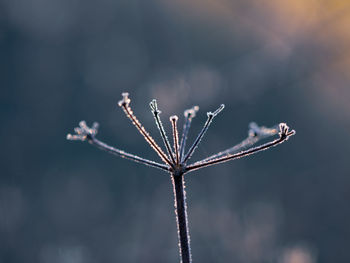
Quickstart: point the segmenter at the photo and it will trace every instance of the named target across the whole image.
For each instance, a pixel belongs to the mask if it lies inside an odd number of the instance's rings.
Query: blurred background
[[[94,120],[100,122],[99,139],[119,148],[158,161],[158,156],[154,153],[117,106],[123,91],[129,91],[134,112],[157,141],[161,144],[148,104],[153,98],[157,99],[166,129],[170,133],[169,115],[180,115],[179,127],[182,127],[183,110],[198,104],[200,109],[191,129],[190,144],[206,119],[206,112],[214,110],[223,102],[226,106],[224,112],[217,117],[195,154],[194,161],[231,146],[246,138],[249,122],[254,121],[261,125],[271,126],[286,121],[298,134],[278,147],[253,156],[188,174],[187,189],[190,229],[194,262],[281,263],[350,263],[350,176],[349,156],[350,152],[350,2],[343,0],[286,0],[190,0],[99,0],[1,0],[0,5],[0,114],[1,118],[0,199],[0,263],[76,263],[111,262],[179,262],[171,182],[167,174],[102,152],[86,143],[66,141],[66,136],[84,118],[90,125]]]

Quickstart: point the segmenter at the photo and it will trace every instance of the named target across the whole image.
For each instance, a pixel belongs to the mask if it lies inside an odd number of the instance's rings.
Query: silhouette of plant
[[[179,243],[179,252],[182,263],[189,263],[192,261],[191,256],[189,231],[188,226],[186,197],[184,175],[189,172],[213,165],[236,159],[262,151],[277,145],[287,140],[291,136],[295,134],[294,130],[290,131],[288,126],[284,123],[281,123],[277,126],[270,128],[259,126],[255,123],[251,123],[247,138],[240,143],[228,149],[191,164],[188,163],[213,120],[224,108],[223,103],[216,111],[207,113],[207,120],[194,142],[185,155],[185,148],[191,123],[199,108],[196,106],[184,112],[185,120],[180,143],[179,141],[177,124],[178,116],[171,116],[170,119],[172,126],[173,148],[170,144],[160,119],[161,112],[158,108],[156,100],[151,100],[150,107],[167,152],[166,154],[145,129],[138,120],[130,107],[129,93],[122,93],[122,99],[118,104],[124,111],[127,116],[149,144],[160,157],[164,164],[149,160],[110,146],[99,140],[96,137],[98,130],[98,123],[93,123],[92,128],[88,127],[85,121],[81,121],[75,131],[74,135],[70,134],[66,135],[68,140],[76,140],[87,141],[101,149],[121,157],[153,167],[163,170],[170,173],[173,186]],[[263,139],[270,137],[278,134],[278,138],[264,144],[254,147],[252,146]]]

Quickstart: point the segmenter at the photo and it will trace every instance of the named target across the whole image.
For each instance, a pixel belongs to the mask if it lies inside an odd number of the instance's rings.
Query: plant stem
[[[191,258],[190,243],[189,231],[188,226],[187,214],[186,195],[185,188],[184,173],[171,173],[172,180],[174,193],[175,203],[175,211],[177,222],[178,234],[179,242],[179,246],[181,261],[183,263],[190,263],[192,262]]]

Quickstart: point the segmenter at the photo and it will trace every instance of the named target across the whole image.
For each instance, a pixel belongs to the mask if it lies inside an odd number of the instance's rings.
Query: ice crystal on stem
[[[88,127],[85,121],[80,121],[79,123],[79,127],[76,127],[74,130],[76,134],[72,135],[73,134],[67,134],[67,139],[70,140],[79,140],[84,141],[87,139],[89,140],[97,134],[99,125],[97,122],[94,122],[91,128]]]
[[[180,142],[179,138],[177,124],[178,116],[171,116],[170,120],[172,127],[173,149],[168,139],[160,118],[160,111],[155,99],[150,102],[150,107],[167,152],[166,154],[162,149],[150,135],[134,114],[130,106],[131,101],[128,93],[124,92],[118,105],[122,108],[126,115],[151,147],[158,155],[163,163],[149,160],[110,146],[96,138],[98,130],[98,123],[93,123],[92,128],[88,127],[85,121],[81,121],[78,127],[74,129],[75,134],[68,134],[66,139],[77,141],[87,141],[91,144],[101,149],[121,157],[143,164],[166,171],[171,174],[174,191],[175,206],[175,210],[177,222],[179,243],[179,250],[182,263],[188,263],[192,261],[190,246],[190,241],[188,223],[184,175],[189,172],[213,165],[244,157],[273,147],[289,139],[296,131],[290,130],[286,123],[281,123],[271,128],[260,126],[253,122],[249,126],[248,137],[238,144],[223,151],[191,164],[187,164],[197,148],[215,117],[225,108],[223,104],[213,112],[208,112],[206,122],[186,154],[185,149],[189,131],[192,121],[199,109],[198,106],[185,110],[184,115],[185,119]],[[259,141],[277,135],[279,137],[261,145],[255,146]]]

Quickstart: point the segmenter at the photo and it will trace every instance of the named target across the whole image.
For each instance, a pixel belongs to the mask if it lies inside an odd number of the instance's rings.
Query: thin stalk
[[[184,155],[185,147],[188,135],[188,132],[191,124],[192,118],[186,118],[181,139],[180,148],[180,158],[182,162],[182,160]]]
[[[186,142],[188,137],[188,133],[191,125],[192,120],[196,115],[196,114],[199,109],[199,107],[198,106],[194,106],[193,108],[185,110],[184,114],[185,118],[185,121],[181,138],[180,148],[179,152],[180,156],[180,160],[182,163],[183,156],[184,158]]]
[[[167,171],[169,171],[169,166],[152,161],[126,152],[113,147],[108,145],[105,143],[93,137],[88,137],[88,142],[93,145],[94,145],[100,149],[108,152],[123,158],[136,162],[144,164],[149,166]]]
[[[175,200],[175,211],[177,224],[179,244],[179,248],[181,260],[182,263],[192,263],[190,244],[190,239],[188,226],[187,211],[186,199],[185,184],[184,177],[183,173],[177,174],[179,173],[172,173],[171,175]]]
[[[130,100],[128,97],[128,93],[124,93],[122,94],[123,98],[118,104],[124,111],[127,117],[131,120],[134,125],[153,149],[155,150],[162,160],[170,166],[172,166],[172,162],[168,159],[166,155],[154,140],[145,129],[133,113],[133,112],[129,105],[130,104]]]
[[[178,117],[175,115],[170,117],[170,120],[172,124],[173,135],[174,149],[175,154],[176,158],[176,165],[178,165],[180,161],[179,150],[179,145],[178,140],[179,142],[178,134],[177,123]]]
[[[190,159],[201,140],[208,129],[212,121],[224,108],[225,107],[224,104],[221,104],[221,105],[218,109],[213,112],[208,112],[207,115],[207,120],[198,136],[197,137],[195,141],[184,158],[182,162],[185,163]]]
[[[225,150],[206,158],[200,162],[204,162],[226,156],[230,154],[234,154],[243,150],[247,149],[247,148],[252,146],[261,140],[276,135],[278,132],[277,128],[278,128],[276,124],[275,127],[271,128],[267,128],[263,126],[260,127],[255,123],[254,122],[249,125],[250,128],[248,133],[248,137],[238,144],[230,148]]]
[[[160,116],[161,111],[158,108],[156,100],[154,98],[150,104],[151,110],[157,125],[158,129],[159,130],[165,146],[167,150],[169,158],[171,158],[171,160],[174,164],[175,162],[168,138],[167,139],[166,133],[163,126],[159,114]]]
[[[99,140],[95,137],[97,135],[98,131],[99,124],[96,122],[93,123],[92,127],[88,127],[85,121],[79,121],[79,127],[74,128],[75,134],[67,134],[67,139],[74,141],[86,141],[100,149],[129,160],[140,163],[167,171],[169,171],[170,167],[164,164],[162,164],[146,159],[113,147],[108,145],[105,143]]]
[[[222,163],[227,161],[244,157],[264,150],[277,145],[285,141],[291,136],[295,134],[295,133],[294,129],[292,131],[286,134],[275,140],[256,147],[251,148],[247,150],[234,154],[230,154],[226,156],[220,157],[216,159],[212,159],[206,162],[200,161],[186,167],[185,171],[187,172],[195,170],[209,166],[216,164]]]

